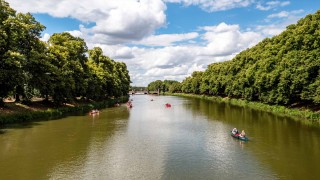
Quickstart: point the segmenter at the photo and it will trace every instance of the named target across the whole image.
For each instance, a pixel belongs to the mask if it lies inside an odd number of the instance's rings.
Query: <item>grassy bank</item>
[[[254,109],[273,113],[278,115],[290,117],[296,120],[305,120],[311,123],[315,123],[320,124],[320,112],[315,112],[305,108],[289,108],[284,106],[276,105],[270,105],[258,102],[253,102],[239,99],[221,98],[223,97],[214,96],[196,95],[192,94],[188,94],[178,93],[170,94],[166,93],[166,95],[180,96],[185,97],[190,97],[203,99],[212,101],[225,103],[229,103],[233,105],[244,107],[248,107]]]
[[[78,104],[71,104],[68,106],[59,107],[55,108],[49,107],[51,108],[46,108],[44,104],[41,108],[38,104],[37,107],[38,108],[34,108],[36,103],[28,105],[24,105],[24,109],[15,107],[10,109],[16,109],[9,113],[5,113],[5,110],[1,109],[0,120],[0,126],[8,124],[19,123],[29,122],[34,121],[45,120],[56,119],[64,117],[71,114],[78,113],[86,113],[93,109],[100,109],[108,107],[112,107],[117,101],[122,102],[127,102],[129,97],[120,97],[122,98],[114,99],[109,99],[104,101],[96,102],[90,102]]]

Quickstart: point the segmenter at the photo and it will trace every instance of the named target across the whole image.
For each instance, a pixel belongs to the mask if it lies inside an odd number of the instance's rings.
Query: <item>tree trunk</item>
[[[4,107],[5,105],[5,104],[2,97],[1,99],[0,97],[0,107]]]
[[[15,94],[15,102],[20,102],[21,101],[20,96],[19,94]]]

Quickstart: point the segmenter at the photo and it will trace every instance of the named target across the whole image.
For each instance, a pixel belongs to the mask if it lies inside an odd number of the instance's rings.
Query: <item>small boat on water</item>
[[[167,103],[164,105],[167,107],[171,107],[171,104]]]
[[[99,114],[99,110],[93,110],[89,112],[90,115]]]
[[[131,101],[128,101],[126,104],[128,108],[132,108],[133,106]]]
[[[231,131],[231,136],[237,139],[244,141],[248,141],[249,139],[245,136],[243,137],[239,135],[241,134],[233,134]]]

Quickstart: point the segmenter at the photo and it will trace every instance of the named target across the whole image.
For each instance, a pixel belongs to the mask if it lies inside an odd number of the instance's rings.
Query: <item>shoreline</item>
[[[11,111],[9,110],[10,108],[1,108],[0,113],[1,111],[0,118],[0,128],[6,125],[13,124],[23,123],[37,121],[44,121],[57,119],[61,118],[77,113],[86,113],[94,109],[101,109],[111,107],[113,107],[116,102],[124,103],[129,99],[129,95],[115,99],[109,99],[102,101],[83,102],[80,104],[70,104],[60,107],[53,107],[34,103],[30,105],[26,105],[19,103],[14,103],[14,105],[11,105]],[[9,113],[5,113],[6,111],[10,111]]]
[[[256,110],[273,113],[274,114],[291,118],[296,121],[298,121],[302,122],[306,124],[320,125],[320,112],[310,111],[312,110],[307,109],[289,108],[284,106],[278,105],[270,105],[259,102],[255,102],[238,99],[226,98],[221,97],[217,96],[195,95],[195,94],[173,93],[163,93],[166,95],[178,96],[183,97],[189,97],[207,100],[220,103],[229,103],[229,104],[241,107],[247,107]]]

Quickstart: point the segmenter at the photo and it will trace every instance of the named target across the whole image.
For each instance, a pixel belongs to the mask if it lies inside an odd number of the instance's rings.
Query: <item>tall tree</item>
[[[49,45],[49,52],[52,59],[52,64],[57,67],[56,71],[51,75],[56,81],[54,89],[53,96],[54,100],[58,103],[68,100],[74,100],[78,96],[84,95],[88,85],[86,79],[87,78],[86,73],[86,63],[87,59],[85,53],[87,52],[87,48],[86,44],[83,39],[75,37],[65,31],[64,33],[57,33],[52,35],[48,41]]]
[[[45,27],[35,20],[33,16],[29,13],[25,14],[20,13],[16,14],[16,12],[11,8],[7,2],[0,0],[0,86],[1,84],[0,93],[0,100],[2,103],[2,99],[7,96],[9,92],[15,91],[20,93],[26,95],[25,91],[28,86],[28,81],[30,78],[33,70],[29,68],[31,63],[32,65],[33,57],[32,56],[34,55],[40,42],[39,38],[41,33]]]

